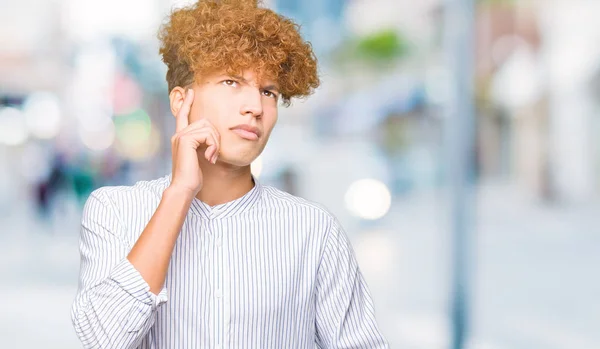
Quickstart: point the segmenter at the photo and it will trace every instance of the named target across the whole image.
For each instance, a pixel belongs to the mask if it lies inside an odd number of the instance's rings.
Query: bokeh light
[[[13,107],[0,108],[0,143],[10,146],[15,146],[23,144],[27,140],[29,135],[22,111]]]
[[[34,136],[41,139],[50,139],[56,137],[60,130],[61,126],[61,113],[60,102],[57,96],[48,92],[37,92],[30,95],[25,101],[23,108],[26,123],[30,133]]]
[[[109,119],[102,123],[97,123],[98,128],[89,128],[81,125],[79,129],[79,136],[81,141],[88,149],[96,151],[102,151],[108,149],[114,142],[116,136],[115,127],[113,121]]]
[[[116,146],[116,150],[125,157],[132,160],[143,160],[153,155],[158,151],[160,143],[160,131],[153,125],[149,116],[143,109],[137,109],[131,113],[115,117],[116,135],[117,139]]]
[[[375,220],[383,217],[389,210],[391,203],[391,195],[389,190],[386,185],[379,181],[374,179],[362,179],[351,184],[345,195],[345,200],[346,208],[355,215],[361,218],[369,220]]]

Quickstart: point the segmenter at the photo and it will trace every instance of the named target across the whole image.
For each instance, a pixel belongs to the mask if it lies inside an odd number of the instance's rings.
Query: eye
[[[270,91],[266,90],[265,91],[264,89],[263,94],[268,97],[277,99],[278,96],[274,93]]]
[[[226,80],[222,81],[222,83],[228,86],[236,86],[237,82],[238,81],[227,79],[229,80]]]

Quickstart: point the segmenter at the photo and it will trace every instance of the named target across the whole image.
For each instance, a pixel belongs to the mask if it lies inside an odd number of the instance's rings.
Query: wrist
[[[179,200],[183,200],[191,202],[196,195],[196,194],[193,190],[173,184],[170,184],[165,190],[163,194],[163,197],[175,197],[181,199]]]

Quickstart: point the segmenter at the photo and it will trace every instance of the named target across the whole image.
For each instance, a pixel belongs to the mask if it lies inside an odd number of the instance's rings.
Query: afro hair
[[[169,91],[177,86],[186,87],[203,76],[212,72],[222,71],[232,74],[239,74],[246,69],[253,69],[263,78],[272,79],[278,83],[281,97],[284,104],[289,105],[291,98],[309,96],[320,84],[317,69],[317,60],[310,44],[301,37],[298,24],[268,9],[259,7],[256,0],[200,0],[194,4],[171,12],[166,23],[161,26],[158,36],[161,44],[159,52],[168,69],[166,77]]]

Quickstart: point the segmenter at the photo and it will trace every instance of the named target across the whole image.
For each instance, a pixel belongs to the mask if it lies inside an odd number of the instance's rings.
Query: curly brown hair
[[[278,83],[280,95],[284,105],[289,105],[291,97],[308,97],[320,83],[317,71],[317,60],[309,42],[304,41],[299,32],[299,26],[291,20],[265,8],[258,7],[255,0],[200,0],[191,6],[174,10],[162,26],[158,34],[161,45],[159,52],[168,68],[166,76],[169,92],[176,86],[187,87],[204,74],[217,71],[224,71],[230,74],[239,74],[246,69],[254,69],[261,77],[272,79]]]

